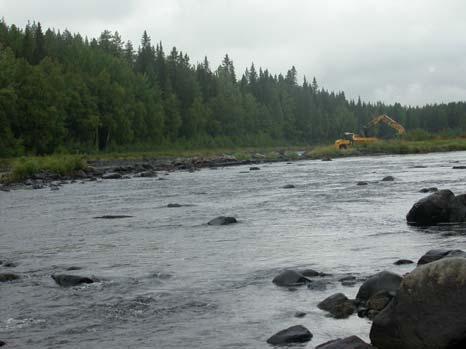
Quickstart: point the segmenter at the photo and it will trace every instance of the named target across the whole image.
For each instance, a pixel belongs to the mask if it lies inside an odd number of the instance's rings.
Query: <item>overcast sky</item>
[[[161,40],[166,51],[175,46],[190,56],[193,63],[201,61],[206,54],[215,68],[227,52],[233,60],[239,77],[252,62],[268,69],[273,73],[285,73],[294,64],[301,78],[304,74],[310,80],[314,75],[320,85],[330,90],[344,91],[348,97],[371,101],[398,102],[411,105],[466,100],[466,0],[256,0],[76,0],[72,1],[58,0],[0,0],[0,14],[8,23],[23,26],[30,20],[40,21],[44,27],[50,27],[96,37],[105,29],[118,30],[125,40],[131,40],[138,46],[143,30],[147,30],[154,43]]]

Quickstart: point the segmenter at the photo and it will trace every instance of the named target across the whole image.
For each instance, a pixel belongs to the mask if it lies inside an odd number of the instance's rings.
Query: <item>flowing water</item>
[[[269,348],[266,339],[274,333],[291,325],[303,324],[314,334],[312,341],[300,347],[311,348],[327,340],[355,334],[367,340],[371,323],[354,315],[346,320],[331,319],[316,307],[317,303],[334,292],[344,292],[350,299],[356,295],[360,283],[350,288],[333,281],[325,288],[313,289],[302,287],[294,291],[277,287],[270,281],[283,268],[310,268],[339,275],[349,273],[366,276],[382,270],[391,270],[401,274],[410,271],[414,266],[396,266],[392,263],[399,258],[417,259],[431,247],[466,248],[466,236],[459,226],[425,230],[406,226],[405,216],[412,204],[425,195],[418,192],[423,187],[451,188],[456,194],[466,192],[466,170],[451,170],[455,162],[466,161],[466,152],[442,154],[345,158],[330,162],[314,161],[263,164],[260,171],[250,171],[245,166],[201,171],[171,173],[164,182],[152,177],[69,184],[54,192],[47,189],[0,192],[0,259],[12,261],[18,265],[13,268],[0,267],[0,272],[14,272],[22,276],[20,280],[0,284],[0,339],[7,342],[9,348]],[[50,276],[56,272],[98,277],[99,283],[64,289],[56,285]],[[209,226],[204,223],[219,215],[236,216],[240,223],[227,226]],[[105,220],[92,218],[107,214],[126,214],[132,218]],[[293,317],[296,311],[307,312],[306,318],[298,319]],[[190,205],[177,208],[166,208],[169,202]],[[388,174],[397,178],[394,182],[379,181]],[[368,186],[357,186],[356,181],[368,181]],[[295,189],[283,189],[284,184],[295,184]],[[66,271],[71,266],[82,270]]]

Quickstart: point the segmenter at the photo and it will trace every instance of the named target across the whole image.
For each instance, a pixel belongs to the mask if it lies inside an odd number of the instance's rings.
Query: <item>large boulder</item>
[[[304,275],[297,271],[293,270],[284,270],[271,281],[278,286],[286,287],[303,285],[310,282],[310,280],[304,276]]]
[[[356,308],[353,301],[349,300],[344,294],[340,293],[335,294],[330,296],[325,299],[318,304],[318,308],[329,312],[334,318],[341,319],[347,318],[355,312]]]
[[[435,225],[441,223],[452,223],[465,221],[466,215],[465,195],[456,196],[449,190],[440,190],[422,199],[415,203],[408,213],[406,217],[408,224],[418,226],[426,226]]]
[[[357,294],[356,299],[361,302],[366,302],[373,296],[382,291],[390,293],[394,295],[397,291],[401,282],[402,278],[400,275],[390,272],[386,271],[382,271],[372,276],[363,283],[360,288]]]
[[[457,257],[461,257],[466,258],[466,252],[460,250],[438,249],[432,249],[427,252],[421,257],[417,263],[419,265],[427,264],[444,258]]]
[[[305,327],[301,325],[296,325],[283,330],[277,333],[268,339],[267,343],[274,345],[285,345],[293,343],[302,343],[310,341],[313,336],[311,332]]]
[[[464,311],[466,307],[466,258],[446,258],[418,267],[404,277],[397,294],[390,304],[375,317],[371,328],[370,337],[373,345],[380,349],[455,349],[466,348],[466,317]]]
[[[371,345],[366,343],[357,336],[351,336],[342,339],[338,339],[329,341],[319,345],[314,348],[318,349],[377,349]]]

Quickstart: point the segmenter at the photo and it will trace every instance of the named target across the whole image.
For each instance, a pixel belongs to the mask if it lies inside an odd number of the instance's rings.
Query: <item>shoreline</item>
[[[176,171],[187,171],[192,172],[205,168],[215,168],[278,162],[290,162],[306,160],[315,160],[330,161],[335,158],[369,156],[404,155],[443,152],[466,151],[466,139],[450,139],[430,141],[382,141],[362,147],[355,147],[342,151],[336,149],[334,145],[310,148],[303,147],[273,148],[257,148],[206,150],[177,151],[165,152],[113,153],[94,155],[53,155],[46,157],[35,157],[16,159],[0,159],[3,169],[0,169],[0,191],[8,191],[18,189],[42,189],[48,187],[55,191],[62,185],[77,181],[93,181],[105,179],[127,179],[135,177],[154,177],[165,178],[158,176],[161,172],[165,174]],[[182,156],[172,156],[177,154]]]

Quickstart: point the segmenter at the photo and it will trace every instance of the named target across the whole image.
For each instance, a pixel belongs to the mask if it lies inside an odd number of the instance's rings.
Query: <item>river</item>
[[[466,170],[452,170],[455,162],[466,162],[466,152],[418,155],[343,158],[329,162],[313,161],[260,164],[260,171],[248,171],[249,167],[243,166],[187,172],[174,172],[160,180],[156,178],[139,178],[68,184],[56,192],[49,189],[0,192],[0,260],[10,260],[18,265],[13,268],[0,267],[0,272],[14,272],[21,276],[20,280],[0,284],[0,339],[8,343],[8,348],[271,348],[265,341],[274,333],[291,325],[302,324],[314,334],[313,340],[302,347],[311,348],[325,341],[355,334],[368,341],[370,322],[354,315],[344,321],[330,318],[315,305],[334,292],[342,292],[354,299],[361,283],[348,287],[332,281],[325,288],[315,289],[299,288],[294,291],[274,286],[272,278],[283,268],[311,268],[328,273],[367,276],[384,269],[403,274],[410,271],[414,265],[396,266],[392,263],[401,258],[416,260],[430,248],[466,248],[466,235],[460,227],[422,229],[406,226],[405,215],[414,202],[426,195],[418,192],[423,187],[449,188],[457,194],[466,192]],[[55,272],[97,277],[99,282],[79,287],[61,288],[49,276]],[[205,223],[219,215],[235,216],[240,223],[226,226],[209,226]],[[134,216],[126,219],[101,220],[92,218],[107,214],[121,214]],[[379,181],[386,175],[395,176],[393,183]],[[300,319],[293,317],[296,311],[307,312],[306,316]],[[180,203],[188,206],[168,208],[168,203]],[[368,181],[368,186],[356,186],[357,181]],[[282,189],[285,184],[295,184],[295,189]],[[71,266],[82,270],[66,271]]]

